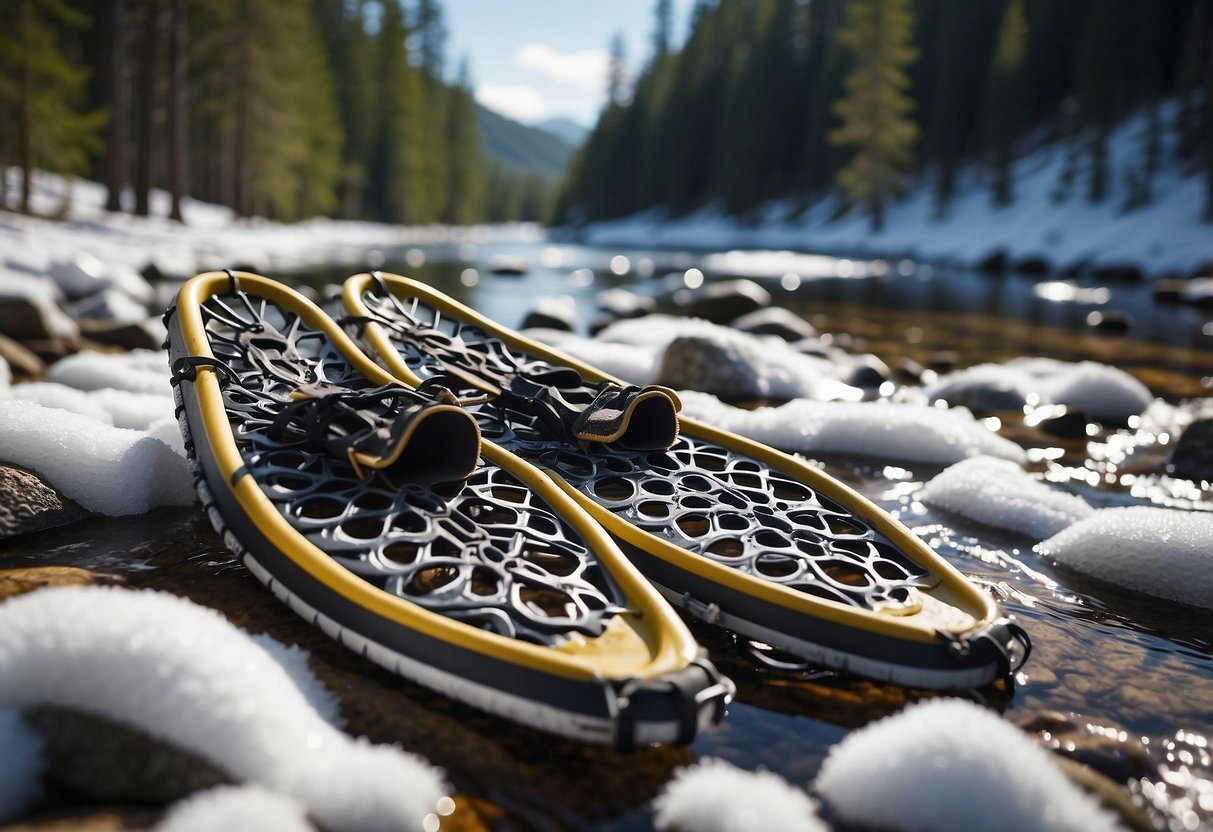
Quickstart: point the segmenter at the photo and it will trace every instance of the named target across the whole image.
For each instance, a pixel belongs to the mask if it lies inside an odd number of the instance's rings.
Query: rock
[[[1109,309],[1093,311],[1088,314],[1086,320],[1088,326],[1101,332],[1115,334],[1124,334],[1130,331],[1135,323],[1132,316],[1120,310]]]
[[[59,493],[35,474],[24,469],[0,463],[0,539],[8,538],[53,527],[76,522],[89,515],[84,509]]]
[[[498,255],[492,259],[490,270],[494,275],[511,276],[523,276],[531,269],[529,263],[525,258],[509,255]]]
[[[1213,277],[1213,261],[1206,261],[1195,268],[1189,276],[1191,278]]]
[[[46,364],[39,356],[18,342],[0,333],[0,359],[3,359],[14,373],[23,376],[39,376],[45,372]]]
[[[1154,300],[1161,303],[1178,302],[1188,281],[1177,279],[1156,280],[1152,285],[1152,295]]]
[[[1143,272],[1138,264],[1128,263],[1110,263],[1094,267],[1091,272],[1092,276],[1098,280],[1123,281],[1129,282],[1140,281],[1143,277]]]
[[[899,356],[896,361],[896,373],[899,378],[911,383],[920,384],[935,380],[935,371],[929,369],[908,356]]]
[[[1170,464],[1171,471],[1177,476],[1196,481],[1213,481],[1213,419],[1198,419],[1189,425],[1179,439],[1172,453]]]
[[[1091,420],[1084,411],[1062,405],[1037,407],[1024,421],[1027,426],[1036,428],[1044,434],[1063,439],[1087,439],[1087,427]]]
[[[47,566],[45,567],[19,568],[0,570],[0,601],[48,587],[73,586],[81,586],[95,584],[111,584],[123,582],[119,576],[93,572],[82,568],[66,566]]]
[[[535,328],[553,329],[564,331],[575,331],[577,324],[577,313],[575,300],[570,296],[538,297],[522,322],[522,329]]]
[[[796,342],[806,338],[814,338],[817,334],[815,328],[801,317],[782,307],[775,306],[759,309],[736,318],[729,325],[734,328],[755,335],[773,335],[790,342]]]
[[[54,283],[46,279],[7,271],[0,271],[0,331],[12,338],[25,343],[32,340],[47,340],[64,339],[69,341],[79,337],[79,330],[75,322],[58,305],[60,295]]]
[[[952,350],[939,350],[930,354],[927,360],[927,367],[939,373],[951,372],[960,362],[960,356],[959,352]]]
[[[110,285],[105,263],[89,253],[81,252],[70,258],[53,262],[47,271],[48,276],[54,281],[65,296],[71,300],[83,298],[100,291]]]
[[[756,368],[758,356],[748,354],[746,344],[698,336],[683,336],[674,339],[666,348],[656,383],[676,389],[694,390],[712,394],[725,400],[740,401],[761,399],[764,395]]]
[[[100,344],[119,347],[129,350],[137,349],[158,350],[163,347],[167,334],[165,327],[159,318],[145,318],[143,320],[126,323],[108,320],[93,321],[87,320],[80,320],[82,332],[89,339]]]
[[[595,297],[595,306],[617,319],[626,319],[642,317],[653,312],[656,307],[656,300],[649,296],[641,295],[619,287],[600,292]]]
[[[232,782],[228,776],[208,761],[124,725],[93,715],[61,708],[39,707],[26,712],[26,721],[43,738],[48,777],[79,794],[95,800],[166,804],[197,791]]]
[[[148,307],[116,288],[106,288],[70,305],[69,310],[77,320],[87,319],[107,321],[113,323],[127,324],[144,320],[148,315]]]
[[[1014,269],[1017,273],[1034,276],[1040,276],[1048,274],[1053,271],[1053,266],[1048,260],[1041,256],[1029,256],[1016,262]]]
[[[976,263],[973,268],[977,271],[989,274],[1001,274],[1006,271],[1008,264],[1008,260],[1006,252],[1000,249],[992,252],[984,258]]]
[[[879,387],[886,382],[892,380],[893,373],[885,362],[873,355],[868,354],[853,357],[850,371],[845,381],[849,384],[859,388],[871,390]]]
[[[1178,299],[1183,303],[1203,308],[1213,308],[1213,277],[1202,277],[1186,281]]]
[[[714,323],[723,324],[761,308],[769,306],[771,302],[771,293],[755,282],[746,278],[709,283],[697,289],[689,291],[680,301],[686,316],[706,319]]]

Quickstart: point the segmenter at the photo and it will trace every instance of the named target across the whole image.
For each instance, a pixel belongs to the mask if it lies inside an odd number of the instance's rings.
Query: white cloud
[[[605,88],[610,58],[605,50],[591,49],[560,53],[546,43],[530,42],[522,45],[515,51],[514,62],[520,68],[536,70],[557,82],[574,86],[591,93],[601,95]]]
[[[499,84],[488,82],[477,85],[475,99],[487,108],[513,119],[523,122],[532,122],[547,116],[549,109],[547,103],[542,94],[532,86],[521,84]]]

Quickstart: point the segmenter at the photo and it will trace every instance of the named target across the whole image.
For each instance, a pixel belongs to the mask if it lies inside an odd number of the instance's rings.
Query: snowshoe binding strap
[[[425,483],[464,481],[476,468],[480,447],[480,433],[474,418],[454,404],[450,392],[434,386],[423,395],[397,384],[366,390],[354,390],[325,382],[317,382],[296,388],[270,426],[266,435],[278,441],[300,440],[350,464],[359,478],[367,481],[374,471],[398,466],[411,481]]]
[[[672,446],[678,437],[678,413],[682,404],[673,390],[658,386],[622,386],[608,382],[592,385],[586,384],[574,369],[561,368],[544,372],[515,375],[497,396],[497,403],[503,407],[532,417],[550,433],[563,441],[578,443],[584,447],[590,443],[613,444],[632,450],[665,450]]]

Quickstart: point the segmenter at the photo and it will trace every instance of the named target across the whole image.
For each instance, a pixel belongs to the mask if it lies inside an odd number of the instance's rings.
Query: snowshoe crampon
[[[687,743],[703,725],[720,718],[733,688],[704,657],[684,624],[581,508],[539,470],[481,439],[475,420],[443,389],[430,384],[415,392],[374,365],[323,311],[288,287],[249,273],[211,272],[185,283],[167,317],[172,375],[179,417],[203,505],[226,544],[283,603],[342,644],[391,671],[492,713],[560,735],[624,747],[654,742]]]
[[[476,414],[483,436],[545,470],[603,526],[668,599],[695,616],[826,667],[899,684],[934,689],[957,689],[983,685],[1015,671],[1026,659],[1031,644],[1019,624],[1003,617],[994,601],[883,510],[822,471],[758,443],[676,415],[677,397],[670,393],[672,408],[652,408],[637,432],[646,437],[668,437],[667,446],[588,440],[569,429],[603,396],[609,422],[629,399],[661,389],[631,388],[588,365],[513,332],[421,283],[397,275],[363,274],[348,279],[342,292],[350,326],[394,376],[412,385],[443,383]],[[545,384],[556,389],[545,396],[532,392]]]

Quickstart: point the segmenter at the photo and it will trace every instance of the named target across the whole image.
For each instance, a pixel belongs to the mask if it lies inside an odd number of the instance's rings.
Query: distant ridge
[[[563,176],[574,148],[572,144],[552,132],[527,126],[507,118],[478,104],[477,108],[480,130],[481,149],[487,159],[500,164],[514,173],[524,175],[536,175],[549,182],[554,182]]]
[[[579,147],[585,142],[590,129],[567,118],[552,118],[538,123],[532,126],[538,129],[556,136],[560,138],[575,148]]]

